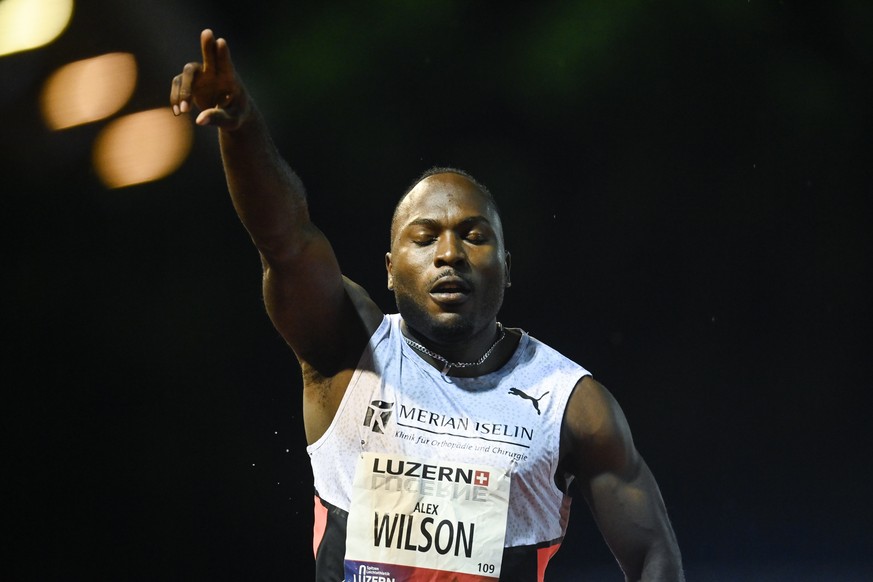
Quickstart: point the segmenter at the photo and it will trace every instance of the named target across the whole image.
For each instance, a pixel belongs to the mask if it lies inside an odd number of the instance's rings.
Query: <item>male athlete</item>
[[[295,354],[302,368],[304,425],[316,488],[314,547],[318,581],[415,580],[459,580],[542,581],[548,561],[558,549],[566,530],[572,480],[583,496],[627,580],[683,580],[680,553],[655,479],[634,445],[625,417],[612,395],[583,368],[517,328],[505,327],[496,320],[511,273],[498,210],[488,190],[461,169],[428,170],[401,198],[392,220],[390,251],[386,255],[387,285],[394,292],[399,313],[384,315],[363,289],[343,276],[328,239],[310,220],[303,185],[275,148],[253,100],[235,73],[227,43],[206,29],[201,34],[202,63],[190,63],[173,79],[170,101],[176,115],[198,108],[196,124],[217,126],[225,173],[234,207],[262,257],[264,302],[271,320]]]

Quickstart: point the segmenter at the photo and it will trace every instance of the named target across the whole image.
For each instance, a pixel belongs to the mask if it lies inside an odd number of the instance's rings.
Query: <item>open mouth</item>
[[[430,295],[437,301],[443,303],[459,303],[465,301],[468,297],[471,291],[469,284],[461,278],[450,276],[439,279],[430,289]]]

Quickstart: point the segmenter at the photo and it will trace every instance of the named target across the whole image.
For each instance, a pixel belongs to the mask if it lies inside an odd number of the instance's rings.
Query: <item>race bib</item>
[[[499,579],[504,543],[511,476],[504,469],[439,460],[422,461],[400,455],[365,452],[360,457],[356,471],[347,526],[345,582],[415,582],[455,580],[460,582],[495,581]]]

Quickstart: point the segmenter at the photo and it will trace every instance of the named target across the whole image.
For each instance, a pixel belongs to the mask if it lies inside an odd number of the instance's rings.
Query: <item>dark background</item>
[[[299,368],[265,316],[260,297],[260,263],[228,200],[214,130],[196,127],[192,154],[175,174],[150,184],[108,191],[90,168],[91,146],[106,121],[52,133],[41,122],[36,96],[48,74],[67,62],[118,50],[135,53],[140,73],[135,95],[118,115],[167,105],[170,79],[190,60],[199,60],[198,32],[207,26],[228,39],[235,61],[265,113],[279,147],[309,187],[313,217],[332,239],[345,273],[365,286],[385,310],[394,309],[382,266],[393,202],[414,177],[431,165],[456,165],[476,175],[499,198],[513,260],[513,283],[500,319],[525,329],[583,364],[618,397],[631,423],[637,444],[658,478],[683,552],[688,580],[863,580],[873,573],[870,496],[871,246],[873,5],[865,0],[807,3],[756,0],[535,3],[415,2],[125,2],[81,1],[65,34],[46,48],[1,58],[4,360],[5,524],[10,580],[311,580],[312,487],[301,422]],[[580,500],[549,580],[621,580],[620,573]]]

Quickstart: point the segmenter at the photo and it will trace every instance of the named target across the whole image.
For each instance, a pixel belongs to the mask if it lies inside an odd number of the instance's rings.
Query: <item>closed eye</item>
[[[437,236],[432,232],[425,230],[419,230],[419,231],[411,233],[410,239],[415,245],[423,247],[432,244],[437,241]]]

